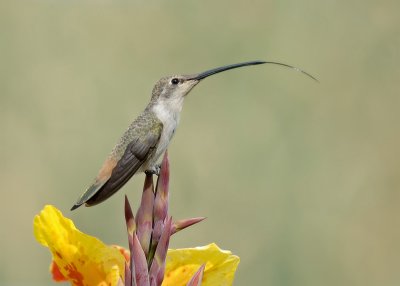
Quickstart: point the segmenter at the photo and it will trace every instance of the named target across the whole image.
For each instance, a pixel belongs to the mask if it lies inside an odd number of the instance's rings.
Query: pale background
[[[162,76],[177,73],[192,73],[227,64],[259,59],[280,61],[301,67],[320,79],[320,85],[294,71],[270,65],[245,68],[220,74],[206,80],[196,87],[186,100],[179,129],[170,148],[171,172],[171,213],[176,218],[208,216],[206,221],[173,237],[171,247],[199,246],[214,242],[242,257],[234,285],[400,285],[400,173],[399,94],[400,34],[399,1],[281,1],[206,0],[202,1],[61,1],[51,0],[22,1],[2,0],[0,4],[0,126],[1,130],[0,171],[1,192],[0,285],[54,285],[48,273],[50,253],[33,239],[32,220],[45,204],[54,204],[84,232],[97,236],[107,243],[127,245],[123,215],[123,196],[126,192],[136,208],[144,176],[137,177],[108,201],[95,208],[83,208],[71,213],[69,209],[95,175],[106,156],[129,123],[147,104],[153,84]]]

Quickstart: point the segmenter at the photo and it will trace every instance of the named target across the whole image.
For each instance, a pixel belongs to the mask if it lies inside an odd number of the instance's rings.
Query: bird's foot
[[[148,175],[155,175],[159,176],[160,174],[161,166],[162,165],[158,164],[154,166],[150,169],[145,171],[145,174]]]

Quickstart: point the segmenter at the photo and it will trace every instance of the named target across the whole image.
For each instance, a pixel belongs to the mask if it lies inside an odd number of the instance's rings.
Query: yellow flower
[[[167,256],[166,267],[164,279],[162,286],[176,286],[185,285],[204,262],[206,264],[201,286],[209,286],[220,285],[218,286],[232,285],[235,272],[240,260],[238,256],[233,255],[230,251],[221,250],[216,244],[213,243],[206,246],[193,248],[169,250]]]
[[[107,246],[96,238],[83,233],[76,228],[71,220],[64,217],[60,211],[53,206],[47,205],[34,220],[34,233],[38,242],[49,248],[53,256],[53,260],[50,268],[54,281],[70,281],[73,286],[96,286],[121,285],[124,278],[125,261],[129,261],[129,251],[117,246]],[[201,286],[214,285],[232,285],[235,271],[239,262],[239,258],[228,251],[221,250],[214,243],[203,247],[183,249],[168,250],[163,286],[173,286],[186,285],[193,275],[202,264],[206,264]]]
[[[109,285],[116,286],[120,277],[124,277],[125,261],[124,257],[117,248],[106,245],[96,238],[85,234],[79,231],[71,220],[64,217],[60,211],[53,206],[47,205],[34,220],[34,233],[38,242],[49,248],[53,256],[53,261],[51,268],[53,276],[56,281],[69,280],[73,285],[80,286]]]

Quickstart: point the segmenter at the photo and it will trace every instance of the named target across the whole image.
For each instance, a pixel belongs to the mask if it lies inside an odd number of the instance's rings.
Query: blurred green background
[[[2,0],[0,4],[0,125],[1,129],[0,172],[2,203],[0,214],[1,232],[0,285],[54,285],[48,273],[50,253],[33,239],[32,220],[45,204],[54,204],[84,232],[97,236],[107,243],[127,245],[123,215],[123,196],[126,192],[136,209],[144,176],[138,176],[108,201],[94,208],[82,208],[74,212],[68,210],[93,178],[117,139],[148,102],[153,84],[163,75],[198,72],[221,65],[259,59],[280,61],[301,67],[320,79],[320,85],[294,71],[271,65],[244,68],[210,77],[195,88],[186,100],[179,129],[169,150],[171,165],[171,213],[176,218],[208,216],[206,221],[173,237],[171,247],[191,247],[215,242],[222,248],[231,250],[242,258],[234,285],[400,285],[400,138],[399,127],[400,1],[263,1],[213,0],[195,1],[22,1]]]

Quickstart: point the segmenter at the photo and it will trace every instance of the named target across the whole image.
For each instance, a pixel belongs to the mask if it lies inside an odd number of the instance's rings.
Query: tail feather
[[[94,196],[100,191],[103,186],[107,181],[103,182],[96,181],[96,182],[89,187],[77,201],[72,207],[71,210],[72,211],[76,209],[81,206],[81,205],[86,203]]]

